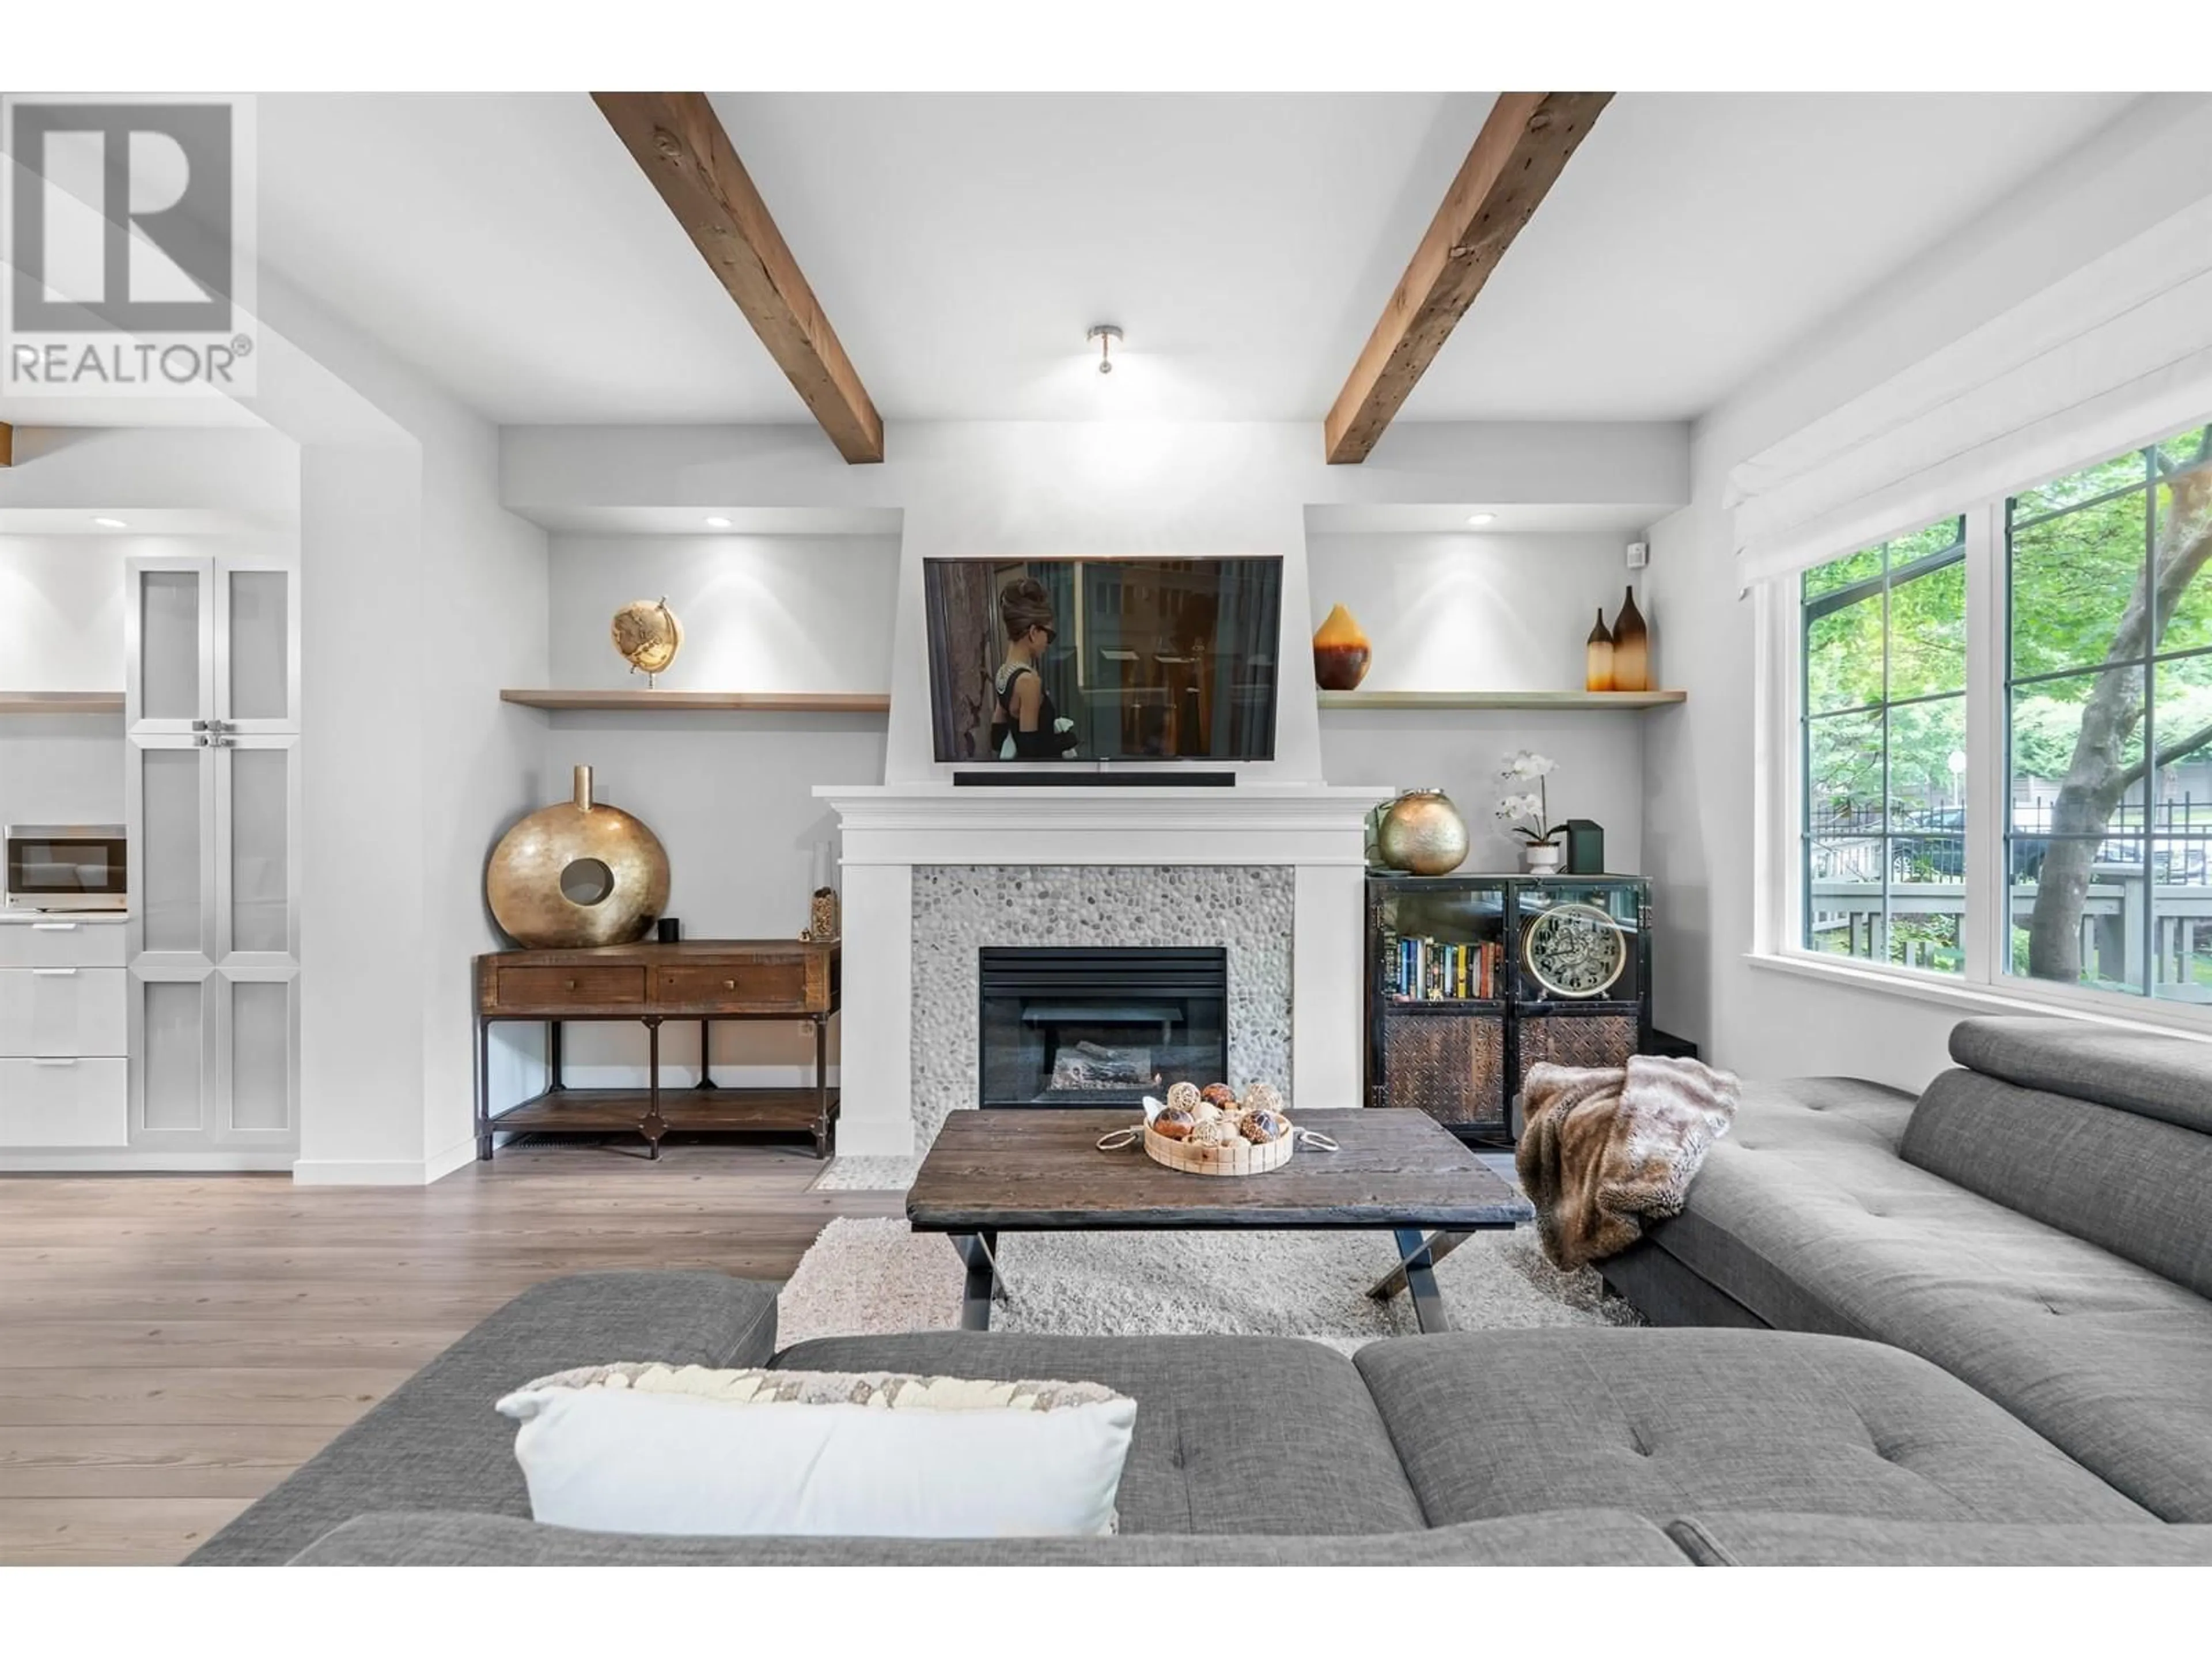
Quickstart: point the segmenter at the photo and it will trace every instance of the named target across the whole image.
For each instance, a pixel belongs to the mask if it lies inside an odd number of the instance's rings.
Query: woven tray
[[[1163,1166],[1197,1175],[1230,1176],[1259,1174],[1280,1167],[1292,1158],[1297,1137],[1295,1131],[1265,1144],[1242,1139],[1223,1146],[1197,1146],[1158,1134],[1147,1125],[1142,1139],[1146,1154]]]

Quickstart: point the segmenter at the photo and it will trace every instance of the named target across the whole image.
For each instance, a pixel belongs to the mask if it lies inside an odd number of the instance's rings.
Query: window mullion
[[[1966,781],[1964,915],[1960,925],[1966,980],[1988,984],[2002,979],[2011,948],[2005,833],[2009,816],[2005,783],[2007,738],[2005,678],[2008,668],[2008,617],[1998,502],[1983,505],[1966,514]]]

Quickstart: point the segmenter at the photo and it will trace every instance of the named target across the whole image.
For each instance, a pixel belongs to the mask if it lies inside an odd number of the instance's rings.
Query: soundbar
[[[1075,788],[1132,787],[1232,787],[1237,778],[1233,771],[1121,772],[1071,772],[1064,769],[1007,769],[955,771],[951,781],[956,787],[1059,787]]]

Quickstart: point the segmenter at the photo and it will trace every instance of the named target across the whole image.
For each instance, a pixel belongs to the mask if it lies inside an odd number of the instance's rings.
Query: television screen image
[[[1030,764],[1104,760],[1259,761],[1273,757],[1282,561],[1272,556],[1199,559],[932,559],[924,561],[935,758],[942,762],[1011,762]]]

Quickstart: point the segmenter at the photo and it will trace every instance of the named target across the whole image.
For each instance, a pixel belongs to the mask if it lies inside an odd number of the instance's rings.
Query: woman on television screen
[[[1007,585],[1000,593],[999,610],[1008,641],[1006,658],[994,678],[997,712],[990,733],[994,752],[1001,759],[1060,759],[1073,757],[1077,744],[1073,721],[1057,714],[1037,666],[1056,636],[1056,619],[1047,589],[1034,577],[1024,576]]]

